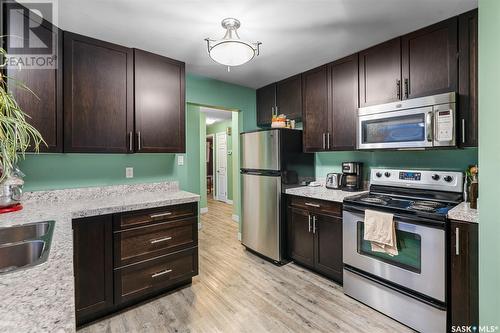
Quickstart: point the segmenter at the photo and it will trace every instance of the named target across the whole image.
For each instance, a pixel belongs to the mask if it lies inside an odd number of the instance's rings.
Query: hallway
[[[195,277],[192,284],[178,292],[161,297],[148,303],[101,321],[78,332],[240,332],[257,333],[264,332],[365,332],[369,333],[384,332],[412,332],[408,328],[344,295],[340,286],[322,277],[293,264],[278,267],[246,251],[237,239],[238,224],[231,219],[232,206],[209,198],[208,203],[209,208],[208,213],[201,215],[202,228],[199,234],[199,276]]]

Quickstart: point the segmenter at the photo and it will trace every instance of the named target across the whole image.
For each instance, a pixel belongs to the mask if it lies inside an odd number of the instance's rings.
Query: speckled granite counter
[[[358,195],[366,191],[354,192],[343,191],[341,190],[327,189],[323,184],[322,186],[314,187],[305,186],[285,189],[286,194],[305,197],[323,200],[338,202],[343,202],[344,198],[355,195]]]
[[[454,220],[469,222],[478,223],[479,221],[478,211],[479,210],[470,208],[470,203],[466,202],[462,202],[448,212],[448,218]]]
[[[198,201],[198,195],[178,190],[178,182],[165,182],[163,183],[111,186],[105,187],[26,193],[22,211],[0,215],[0,227],[50,220],[56,221],[48,260],[43,264],[11,273],[0,275],[0,332],[75,332],[74,286],[73,269],[72,218],[100,215]]]

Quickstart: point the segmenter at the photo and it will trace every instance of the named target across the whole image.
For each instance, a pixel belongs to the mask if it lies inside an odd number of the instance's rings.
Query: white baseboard
[[[232,220],[239,223],[239,216],[234,214],[232,216]]]
[[[208,213],[208,207],[204,207],[200,208],[200,213],[203,214]]]
[[[227,199],[226,202],[228,204],[232,205],[233,204],[233,200],[231,200]]]
[[[241,241],[242,235],[241,237],[241,232],[238,232],[238,236],[237,236],[239,241]]]

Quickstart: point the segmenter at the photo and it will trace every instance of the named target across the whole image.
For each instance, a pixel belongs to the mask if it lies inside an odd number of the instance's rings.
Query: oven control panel
[[[402,187],[416,188],[437,190],[453,192],[463,192],[464,173],[451,171],[416,170],[386,169],[372,168],[370,176],[370,184],[374,185],[378,185]]]

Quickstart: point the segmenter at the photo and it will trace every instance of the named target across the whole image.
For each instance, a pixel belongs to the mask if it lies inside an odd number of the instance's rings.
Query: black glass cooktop
[[[362,195],[346,198],[344,201],[348,203],[365,206],[366,207],[379,207],[389,211],[400,211],[430,218],[437,218],[441,219],[445,218],[449,210],[456,206],[457,203],[437,200],[432,200],[425,198],[411,198],[394,196],[387,194],[367,193]]]

